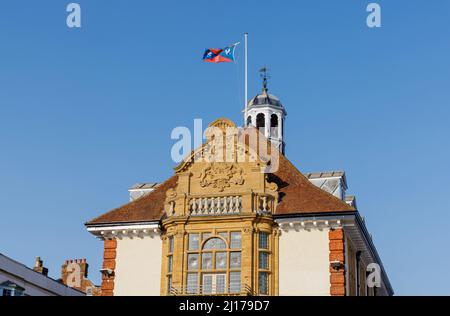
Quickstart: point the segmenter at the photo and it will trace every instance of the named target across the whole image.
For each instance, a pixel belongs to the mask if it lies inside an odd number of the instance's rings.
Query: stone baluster
[[[198,213],[198,209],[197,200],[195,197],[193,200],[192,210],[193,214],[197,214]]]
[[[268,208],[267,205],[268,207],[267,202],[267,196],[263,196],[262,199],[263,204],[262,202],[262,208],[264,212],[266,212]]]
[[[214,198],[209,198],[208,201],[209,208],[208,212],[209,214],[213,214],[214,212],[215,206],[215,202]]]
[[[224,205],[223,209],[223,213],[228,213],[228,197],[224,197],[224,201],[223,205]]]
[[[216,199],[216,203],[217,207],[216,208],[216,212],[214,213],[219,214],[221,211],[221,201],[220,197],[217,197]]]

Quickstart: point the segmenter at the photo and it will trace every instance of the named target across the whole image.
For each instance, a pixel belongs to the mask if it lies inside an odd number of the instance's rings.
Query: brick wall
[[[329,231],[329,248],[330,252],[329,256],[330,266],[330,296],[345,296],[345,257],[344,236],[344,232],[342,228]],[[337,270],[331,266],[331,262],[339,261],[341,265]]]
[[[117,240],[104,240],[104,245],[103,269],[110,269],[115,272],[116,264],[116,256]],[[110,275],[103,273],[102,278],[101,290],[102,296],[113,296],[114,292],[114,280],[115,276],[114,272]]]

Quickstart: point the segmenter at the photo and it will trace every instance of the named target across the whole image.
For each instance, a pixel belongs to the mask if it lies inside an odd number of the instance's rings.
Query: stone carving
[[[172,188],[168,189],[166,192],[166,196],[168,200],[172,200],[177,196],[177,192]]]
[[[211,163],[210,165],[203,169],[199,176],[200,180],[200,184],[202,187],[206,187],[210,186],[218,189],[221,193],[226,188],[230,187],[232,184],[237,185],[242,185],[244,182],[243,173],[243,169],[234,164],[228,163]]]
[[[270,182],[268,183],[267,184],[267,189],[271,191],[275,191],[274,192],[278,191],[278,185],[274,182]]]

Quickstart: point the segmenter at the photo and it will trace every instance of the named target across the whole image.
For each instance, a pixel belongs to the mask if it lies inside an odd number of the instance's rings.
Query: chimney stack
[[[88,275],[88,264],[86,259],[71,259],[65,261],[61,268],[61,279],[62,283],[70,287],[75,288],[79,290],[83,290],[84,292],[83,286],[84,288],[85,281]]]
[[[49,275],[48,274],[48,269],[43,266],[43,262],[39,256],[37,258],[36,256],[35,264],[33,269],[34,271],[44,275],[45,276]]]

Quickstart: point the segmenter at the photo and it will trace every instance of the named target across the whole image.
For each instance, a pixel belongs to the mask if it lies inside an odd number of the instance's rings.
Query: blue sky
[[[448,271],[450,232],[449,186],[450,80],[449,2],[444,0],[424,1],[378,1],[382,8],[382,28],[370,29],[365,25],[367,1],[331,0],[325,1],[78,1],[82,10],[82,29],[70,29],[65,25],[67,0],[3,1],[0,12],[0,232],[0,252],[29,265],[33,264],[34,256],[41,256],[53,277],[59,277],[60,266],[67,258],[87,258],[91,266],[91,278],[98,282],[103,244],[85,231],[84,222],[128,201],[127,188],[137,182],[160,182],[173,173],[170,155],[172,129],[177,126],[193,127],[194,118],[202,118],[206,124],[219,117],[227,117],[241,124],[243,86],[242,47],[237,50],[237,64],[207,64],[200,60],[205,47],[218,47],[242,40],[244,32],[249,32],[249,94],[254,95],[261,89],[257,70],[266,64],[271,71],[270,91],[280,97],[288,112],[286,127],[287,156],[303,172],[337,170],[346,170],[351,193],[356,195],[360,212],[365,218],[397,295],[449,294],[450,275]]]

